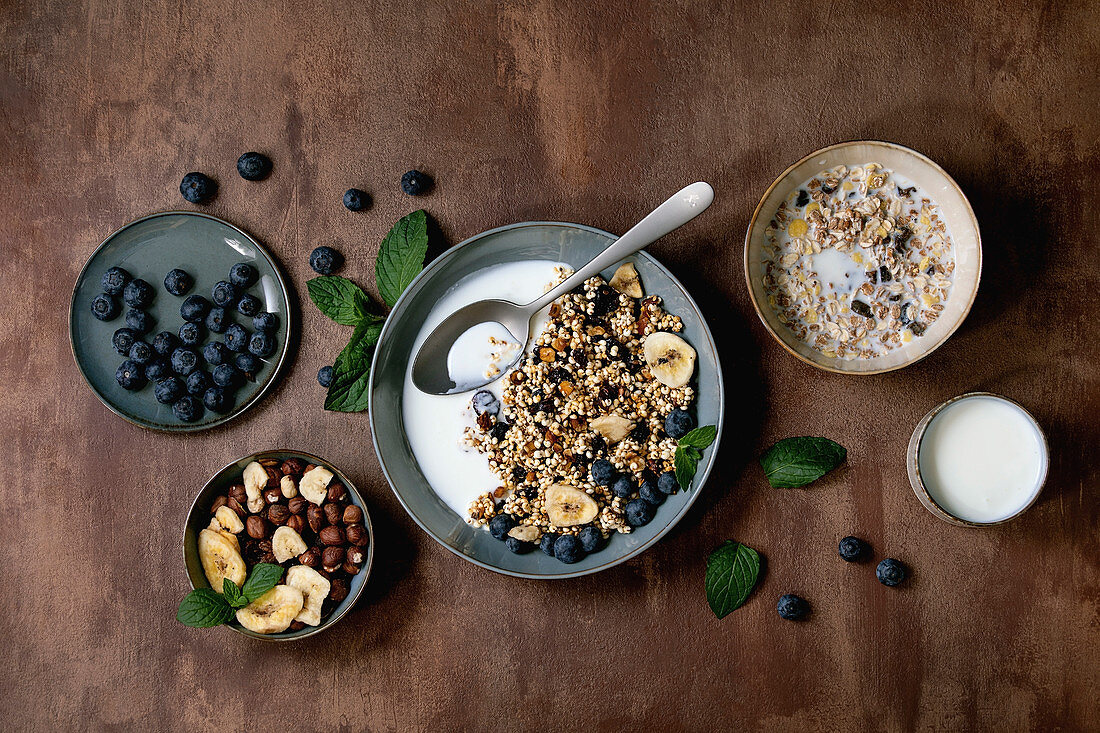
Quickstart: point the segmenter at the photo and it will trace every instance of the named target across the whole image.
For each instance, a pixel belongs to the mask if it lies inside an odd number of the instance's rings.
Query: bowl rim
[[[765,189],[748,223],[744,240],[743,265],[746,284],[756,315],[770,335],[788,352],[803,362],[825,371],[844,375],[863,376],[887,373],[916,364],[937,350],[953,335],[966,319],[976,299],[981,280],[982,258],[981,231],[970,201],[956,181],[938,164],[926,155],[901,144],[876,139],[864,139],[838,142],[811,152],[790,165]],[[893,366],[860,371],[844,369],[815,361],[792,348],[768,321],[764,314],[763,307],[758,301],[754,290],[749,257],[751,239],[764,205],[774,189],[790,175],[794,169],[816,156],[855,145],[881,146],[897,150],[921,160],[939,173],[962,199],[970,224],[974,229],[977,252],[977,276],[974,287],[960,316],[942,338],[925,351],[904,362]]]
[[[199,499],[218,476],[245,461],[258,461],[273,454],[290,454],[296,457],[308,459],[310,463],[327,467],[337,476],[348,490],[355,504],[360,507],[364,516],[363,523],[367,530],[369,541],[367,555],[359,574],[363,577],[357,589],[346,598],[344,608],[333,613],[318,626],[304,629],[292,636],[286,636],[284,632],[273,634],[260,634],[245,629],[234,621],[221,625],[239,634],[264,641],[282,642],[295,641],[312,636],[333,626],[355,607],[369,580],[373,564],[375,540],[369,509],[357,489],[344,473],[330,462],[318,456],[304,451],[276,448],[257,452],[228,463],[212,475],[197,492],[186,515],[182,545],[185,573],[192,590],[197,589],[187,569],[188,548],[187,535],[188,528],[198,508]]]
[[[725,388],[720,359],[713,335],[701,310],[688,290],[665,266],[643,249],[630,256],[644,258],[662,270],[687,297],[695,312],[714,360],[718,393],[716,397],[718,406],[717,433],[709,458],[702,470],[697,474],[691,488],[683,491],[689,496],[675,517],[651,538],[637,547],[615,559],[588,569],[550,575],[515,571],[497,567],[470,556],[453,547],[433,531],[414,513],[397,488],[379,448],[373,407],[374,403],[376,367],[381,349],[376,349],[372,359],[370,379],[368,387],[368,410],[372,441],[379,464],[388,484],[406,513],[431,537],[448,551],[473,564],[503,575],[534,580],[563,580],[593,574],[618,565],[640,554],[654,545],[681,521],[701,494],[715,463],[723,432],[725,413]],[[421,279],[438,270],[454,253],[487,237],[510,230],[542,226],[578,229],[615,240],[618,236],[595,227],[570,222],[538,220],[513,223],[493,228],[471,236],[445,251],[419,273],[404,291],[391,310],[391,315]],[[387,317],[377,343],[382,343],[395,320]]]
[[[166,433],[191,433],[213,429],[229,423],[252,408],[262,400],[279,380],[287,364],[294,332],[293,306],[285,277],[273,256],[258,240],[241,228],[219,217],[202,212],[183,210],[165,210],[148,214],[123,224],[102,240],[92,253],[87,257],[74,283],[68,312],[70,352],[83,380],[103,405],[116,415],[130,423],[144,429]],[[268,380],[250,400],[232,412],[209,424],[195,425],[184,423],[177,425],[158,424],[133,418],[118,408],[103,394],[98,390],[89,378],[76,351],[75,314],[78,286],[84,279],[90,265],[104,248],[116,237],[128,229],[149,220],[171,215],[185,215],[208,219],[228,227],[247,239],[265,259],[275,274],[283,300],[287,308],[286,319],[286,337],[274,368]]]

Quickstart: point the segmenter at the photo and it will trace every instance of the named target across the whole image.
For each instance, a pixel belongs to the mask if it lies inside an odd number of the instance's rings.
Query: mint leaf
[[[348,279],[337,276],[322,276],[307,281],[307,288],[311,299],[320,311],[334,321],[342,325],[358,326],[360,323],[378,321],[380,317],[369,312],[370,303],[368,297],[358,285]]]
[[[712,444],[716,438],[717,434],[716,426],[711,425],[695,428],[679,439],[678,446],[689,446],[700,450],[704,449]]]
[[[333,380],[329,387],[324,406],[325,410],[344,412],[357,412],[367,409],[369,398],[367,390],[369,383],[371,357],[374,346],[377,342],[382,329],[382,323],[373,323],[359,325],[348,344],[335,361]]]
[[[280,565],[260,563],[253,567],[252,571],[240,591],[246,605],[254,601],[275,586],[282,577],[284,570]]]
[[[717,617],[721,619],[744,604],[757,582],[761,566],[761,559],[757,552],[747,546],[734,541],[728,541],[708,556],[705,577],[705,586],[708,603]]]
[[[426,211],[418,210],[404,217],[396,223],[383,240],[375,265],[376,280],[379,292],[383,300],[388,306],[393,307],[402,293],[423,268],[428,244]]]
[[[697,466],[702,457],[702,450],[711,445],[717,437],[717,429],[714,425],[695,428],[679,439],[674,456],[674,469],[677,482],[686,491],[690,486],[697,471]]]
[[[206,628],[220,625],[229,621],[234,616],[234,610],[223,597],[210,588],[200,588],[191,591],[181,602],[177,611],[177,620],[182,624],[193,627]]]
[[[779,441],[759,459],[771,487],[782,488],[800,488],[820,478],[841,464],[846,459],[846,449],[833,441],[823,437],[794,437]]]
[[[245,606],[248,602],[244,600],[240,589],[233,581],[228,578],[223,578],[223,596],[227,603],[235,609]]]

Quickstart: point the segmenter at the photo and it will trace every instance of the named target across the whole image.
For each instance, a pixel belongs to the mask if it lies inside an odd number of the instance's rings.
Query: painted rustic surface
[[[1100,4],[1048,3],[816,2],[307,2],[46,0],[0,3],[0,440],[4,447],[0,629],[5,653],[0,712],[10,729],[443,729],[1074,730],[1100,727],[1100,512],[1097,501],[1100,356],[1097,172],[1100,167]],[[97,243],[117,226],[152,211],[184,207],[177,182],[189,170],[207,171],[223,184],[209,210],[255,233],[280,258],[302,302],[311,248],[333,243],[348,255],[346,273],[369,285],[380,238],[398,217],[422,205],[438,222],[447,245],[499,224],[532,219],[570,220],[619,231],[683,183],[704,178],[718,190],[712,211],[651,249],[695,294],[719,338],[729,393],[728,424],[717,468],[694,509],[674,532],[643,556],[596,577],[553,583],[516,580],[478,569],[437,546],[404,514],[381,476],[364,415],[324,414],[314,374],[337,353],[344,330],[302,307],[303,340],[283,381],[259,407],[227,427],[187,438],[143,431],[112,416],[81,383],[65,333],[70,284]],[[752,313],[740,266],[744,228],[761,191],[788,163],[829,142],[877,137],[913,146],[944,165],[970,196],[984,232],[985,272],[974,310],[957,335],[927,361],[901,372],[863,379],[824,374],[796,361],[771,340]],[[232,458],[279,445],[320,453],[349,472],[365,491],[379,529],[375,574],[357,610],[331,631],[292,646],[257,643],[222,630],[190,631],[173,620],[186,583],[179,544],[184,514],[204,478]],[[1049,484],[1039,504],[1014,524],[984,532],[950,527],[923,510],[908,487],[902,458],[911,428],[930,406],[972,388],[1001,392],[1022,401],[1048,429],[1054,455]],[[754,460],[770,442],[798,434],[826,434],[849,447],[849,465],[805,491],[768,489]],[[703,601],[702,577],[706,552],[729,537],[749,543],[768,557],[764,580],[746,607],[718,622]],[[912,565],[914,578],[896,591],[877,584],[872,565],[845,565],[833,549],[850,532]],[[275,159],[275,174],[263,184],[245,183],[233,171],[237,155],[255,148]],[[814,605],[813,620],[797,625],[776,618],[775,600],[782,592],[800,592]],[[433,173],[439,185],[419,201],[399,193],[398,178],[411,166]],[[341,191],[353,184],[375,197],[370,211],[352,215],[340,206]]]

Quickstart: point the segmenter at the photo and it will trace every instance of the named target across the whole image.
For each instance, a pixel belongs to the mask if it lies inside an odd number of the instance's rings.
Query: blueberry
[[[212,288],[211,293],[211,299],[214,305],[224,307],[230,306],[234,304],[239,294],[238,288],[230,282],[222,280],[216,283]]]
[[[597,551],[603,542],[603,537],[601,533],[595,526],[590,525],[583,528],[579,533],[578,538],[585,552],[589,553]]]
[[[317,375],[317,382],[324,388],[328,389],[334,379],[334,367],[326,365],[320,368]]]
[[[472,400],[472,407],[475,413],[479,415],[487,413],[491,415],[497,415],[500,409],[500,402],[493,393],[486,390],[481,390],[474,394]]]
[[[196,396],[202,396],[208,388],[212,386],[209,375],[201,369],[197,369],[189,374],[185,381],[185,386],[188,394]]]
[[[517,524],[511,514],[504,513],[496,515],[489,520],[488,527],[491,535],[495,538],[503,541],[507,537],[507,533]]]
[[[532,550],[534,546],[533,544],[514,537],[507,537],[505,541],[508,549],[515,554],[524,554]]]
[[[171,404],[183,396],[185,389],[183,382],[178,378],[174,376],[170,376],[160,380],[154,384],[154,395],[157,401],[163,404]]]
[[[241,373],[233,366],[229,364],[222,364],[214,367],[212,374],[213,382],[218,386],[233,389],[239,386],[243,380]]]
[[[213,333],[224,333],[228,324],[227,315],[225,309],[220,307],[212,307],[206,316],[205,321],[206,328]]]
[[[145,374],[146,378],[152,381],[156,381],[172,375],[172,370],[169,361],[163,357],[157,357],[145,366]]]
[[[146,379],[143,368],[138,364],[130,360],[126,360],[117,368],[115,376],[119,385],[125,389],[130,390],[139,390],[146,385]]]
[[[554,556],[560,561],[567,564],[573,564],[583,559],[585,554],[583,547],[580,541],[576,536],[566,534],[558,537],[554,543]]]
[[[256,357],[249,353],[241,353],[236,355],[234,362],[237,369],[242,373],[244,377],[250,381],[254,381],[256,375],[261,367],[261,363]]]
[[[189,395],[181,398],[173,404],[173,412],[176,418],[184,422],[192,422],[198,419],[202,415],[203,409],[201,401],[195,397]]]
[[[659,506],[666,500],[666,495],[662,492],[650,481],[644,481],[639,490],[639,496],[646,501],[655,506]]]
[[[180,312],[182,318],[186,321],[197,323],[203,320],[210,307],[209,302],[203,296],[197,295],[191,295],[186,298],[181,305]]]
[[[249,288],[258,281],[258,272],[251,264],[241,262],[236,264],[231,267],[228,274],[229,280],[232,284],[242,289]]]
[[[224,336],[224,342],[227,348],[235,352],[241,352],[246,350],[249,338],[248,332],[239,324],[233,323],[226,328]]]
[[[232,399],[229,391],[220,386],[211,386],[203,393],[203,403],[207,409],[217,413],[227,413],[232,406]]]
[[[867,556],[870,550],[870,546],[862,540],[853,536],[845,536],[839,543],[838,551],[840,556],[845,560],[849,562],[855,562]]]
[[[249,342],[248,348],[251,353],[262,358],[269,357],[274,352],[275,346],[275,342],[271,335],[266,333],[258,332],[251,335]]]
[[[238,172],[243,179],[251,181],[259,181],[265,179],[270,173],[272,169],[272,163],[269,158],[257,152],[246,152],[240,156],[237,162],[237,168]]]
[[[546,555],[553,557],[555,556],[554,549],[555,543],[559,535],[552,533],[543,533],[541,537],[539,546],[541,551]]]
[[[199,204],[205,203],[214,197],[217,191],[217,183],[202,173],[196,172],[190,172],[183,177],[180,186],[180,192],[188,202]]]
[[[343,197],[343,204],[349,211],[361,211],[369,205],[370,201],[370,195],[363,191],[355,188],[350,188],[345,193]]]
[[[887,558],[880,562],[876,570],[876,575],[879,581],[884,585],[892,587],[898,585],[904,581],[908,575],[906,566],[899,560],[892,558]]]
[[[245,293],[238,300],[236,304],[236,308],[238,312],[247,317],[253,317],[262,311],[263,305],[261,301],[253,295]]]
[[[194,280],[189,274],[180,269],[174,269],[168,272],[164,280],[164,287],[171,295],[181,296],[187,293],[194,285]]]
[[[609,461],[605,459],[596,459],[591,466],[591,478],[598,485],[607,486],[613,483],[616,473],[613,464]]]
[[[150,332],[154,324],[154,319],[146,311],[136,308],[132,308],[127,311],[125,321],[128,327],[139,333],[144,334]]]
[[[153,300],[155,292],[151,285],[142,279],[134,279],[127,284],[123,291],[123,298],[126,304],[135,308],[146,308]]]
[[[414,169],[408,171],[402,176],[401,183],[402,190],[407,194],[415,196],[425,192],[431,187],[432,179],[426,174]]]
[[[666,471],[658,477],[657,487],[659,491],[667,495],[671,495],[677,491],[679,487],[674,471]]]
[[[694,420],[691,415],[687,411],[680,409],[675,409],[670,412],[665,421],[665,431],[668,436],[674,439],[682,438],[685,435],[694,427]]]
[[[169,331],[161,331],[153,338],[152,343],[153,349],[159,354],[163,356],[169,356],[174,349],[178,346],[178,339],[176,335]]]
[[[340,268],[344,260],[343,256],[333,248],[325,246],[321,246],[314,249],[310,255],[309,262],[312,269],[316,272],[322,275],[328,275]]]
[[[202,354],[206,362],[212,365],[218,365],[226,362],[230,353],[223,344],[219,342],[208,342],[203,348]]]
[[[103,321],[107,321],[112,320],[118,316],[120,311],[120,307],[117,301],[109,295],[102,293],[94,297],[91,303],[91,312],[96,319]]]
[[[125,270],[119,267],[112,267],[105,272],[101,280],[102,288],[107,295],[117,296],[122,294],[126,285],[132,280],[131,274]]]
[[[635,492],[636,486],[633,478],[627,475],[620,475],[614,481],[611,486],[611,491],[616,497],[623,498],[628,498]]]
[[[787,620],[798,620],[802,619],[810,613],[810,605],[802,598],[793,594],[787,594],[780,597],[777,604],[777,610],[780,617]]]
[[[171,364],[174,371],[181,376],[185,376],[191,373],[198,365],[198,356],[193,350],[181,347],[174,350],[171,356]]]
[[[628,502],[625,506],[625,514],[627,523],[632,527],[639,527],[644,525],[651,521],[655,514],[655,507],[651,504],[643,499],[635,499]]]
[[[139,340],[134,343],[131,348],[129,354],[129,359],[140,365],[145,365],[149,363],[154,359],[155,353],[153,349],[148,343]]]
[[[185,346],[196,346],[203,340],[203,331],[201,326],[197,323],[188,322],[181,325],[178,334],[179,339]]]
[[[132,329],[128,328],[119,328],[114,333],[112,337],[112,343],[115,349],[119,354],[124,356],[128,355],[130,348],[140,335]]]
[[[260,312],[253,317],[253,326],[255,330],[267,333],[271,333],[277,330],[279,322],[278,318],[275,314],[267,312]]]

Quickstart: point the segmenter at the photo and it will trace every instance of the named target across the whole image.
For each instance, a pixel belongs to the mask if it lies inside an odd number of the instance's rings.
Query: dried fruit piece
[[[635,426],[635,422],[618,415],[603,415],[590,421],[589,427],[607,439],[608,443],[613,444],[620,442],[630,435]]]
[[[559,527],[566,527],[586,524],[595,519],[598,513],[598,505],[588,494],[574,487],[561,484],[555,484],[544,491],[545,511],[547,516],[551,523]]]
[[[619,266],[610,280],[609,285],[619,292],[634,298],[642,298],[644,294],[640,278],[633,263],[627,262]]]
[[[643,351],[646,362],[655,379],[670,387],[680,387],[686,385],[693,376],[696,352],[689,344],[676,334],[658,331],[649,335],[643,344]]]

